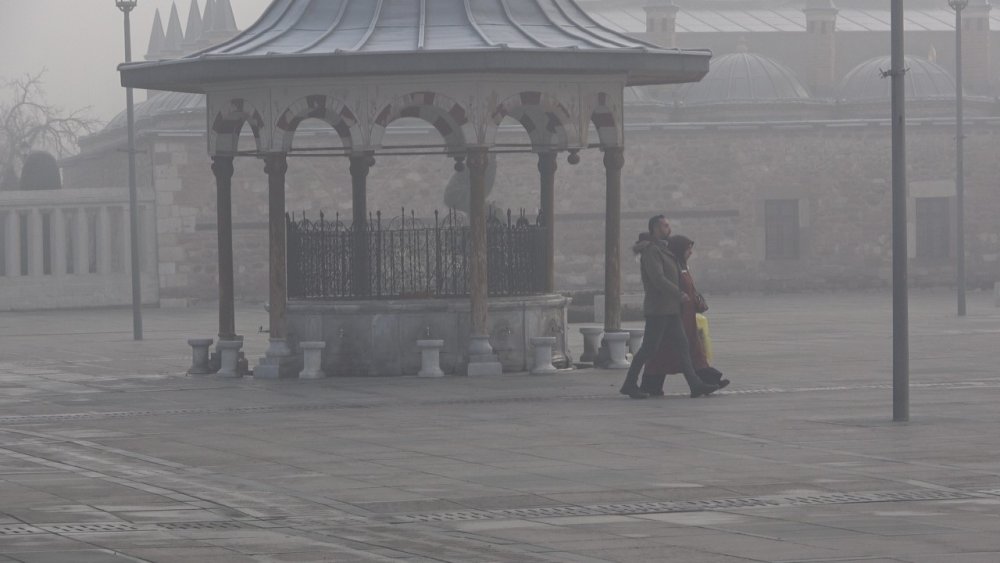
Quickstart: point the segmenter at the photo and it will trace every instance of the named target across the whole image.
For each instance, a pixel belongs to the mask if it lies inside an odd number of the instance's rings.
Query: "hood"
[[[664,241],[656,239],[653,236],[646,232],[639,233],[638,239],[634,244],[632,250],[636,255],[640,254],[650,246],[655,244],[660,247],[661,251],[670,253]]]

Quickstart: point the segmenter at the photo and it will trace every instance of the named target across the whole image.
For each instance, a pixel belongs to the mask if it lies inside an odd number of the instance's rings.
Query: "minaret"
[[[649,40],[668,48],[676,47],[676,18],[679,8],[670,0],[649,0],[649,4],[644,7],[646,14],[646,30]]]
[[[176,3],[172,4],[169,22],[167,27],[163,49],[165,58],[180,58],[184,53],[182,46],[184,38]]]
[[[832,96],[836,81],[836,24],[838,11],[831,0],[808,0],[803,11],[806,17],[810,63],[807,78],[810,90],[813,95],[819,97],[825,97]]]
[[[163,58],[163,48],[165,40],[165,35],[159,10],[156,11],[145,58],[148,61],[159,60]]]
[[[203,31],[203,25],[201,13],[197,0],[191,0],[188,15],[187,23],[184,34],[184,40],[182,43],[182,47],[185,53],[189,53],[193,51],[197,50]]]
[[[991,45],[990,14],[991,6],[989,0],[970,0],[969,4],[962,12],[962,45],[963,67],[963,86],[968,94],[990,95],[992,91],[991,62]]]
[[[211,30],[214,24],[215,0],[206,0],[202,20],[202,32],[199,38],[197,38],[198,44],[198,49],[203,49],[211,46],[215,43],[210,39]]]
[[[236,25],[235,17],[231,5],[230,0],[210,0],[206,5],[206,16],[203,22],[203,40],[208,42],[208,46],[216,44],[231,38],[239,31]]]

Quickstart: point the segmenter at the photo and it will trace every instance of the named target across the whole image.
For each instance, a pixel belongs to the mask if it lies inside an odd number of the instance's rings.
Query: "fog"
[[[116,71],[116,66],[124,60],[122,15],[112,0],[0,0],[0,78],[6,80],[47,69],[44,79],[48,101],[68,111],[90,106],[92,116],[103,121],[109,120],[124,108],[124,95]],[[158,8],[165,27],[169,18],[172,0],[140,0],[131,16],[133,60],[143,60],[154,16]],[[232,3],[238,26],[243,29],[252,24],[269,4],[270,0],[237,0]],[[186,23],[190,0],[181,0],[176,3],[182,25]],[[198,2],[203,10],[204,0]]]

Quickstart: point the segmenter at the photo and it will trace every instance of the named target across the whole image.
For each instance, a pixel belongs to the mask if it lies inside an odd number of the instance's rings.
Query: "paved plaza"
[[[183,375],[191,360],[186,338],[215,334],[215,308],[146,310],[144,342],[132,342],[129,309],[0,314],[0,562],[44,563],[483,562],[819,562],[1000,563],[1000,383],[995,362],[1000,346],[1000,313],[990,292],[970,292],[968,318],[957,319],[952,291],[916,290],[911,293],[911,423],[891,423],[891,297],[886,293],[709,296],[717,365],[734,383],[718,396],[691,400],[679,376],[670,376],[666,399],[630,400],[617,394],[623,372],[585,369],[544,376],[517,374],[478,378],[333,378],[316,381],[195,378]],[[236,314],[253,360],[265,350],[265,311],[248,305]],[[577,355],[582,344],[575,325],[572,340]]]

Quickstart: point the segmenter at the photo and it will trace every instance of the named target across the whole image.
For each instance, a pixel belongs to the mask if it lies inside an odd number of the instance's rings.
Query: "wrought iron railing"
[[[381,212],[376,213],[360,230],[342,225],[338,215],[331,222],[321,212],[318,220],[287,217],[287,254],[288,294],[290,298],[309,298],[338,300],[460,297],[470,295],[471,233],[461,214],[452,211],[441,217],[436,211],[432,222],[416,218],[411,210],[409,218],[404,211],[384,225]],[[516,220],[509,209],[504,218],[490,212],[487,227],[488,292],[492,296],[531,295],[545,293],[545,228],[531,223],[522,212]]]

